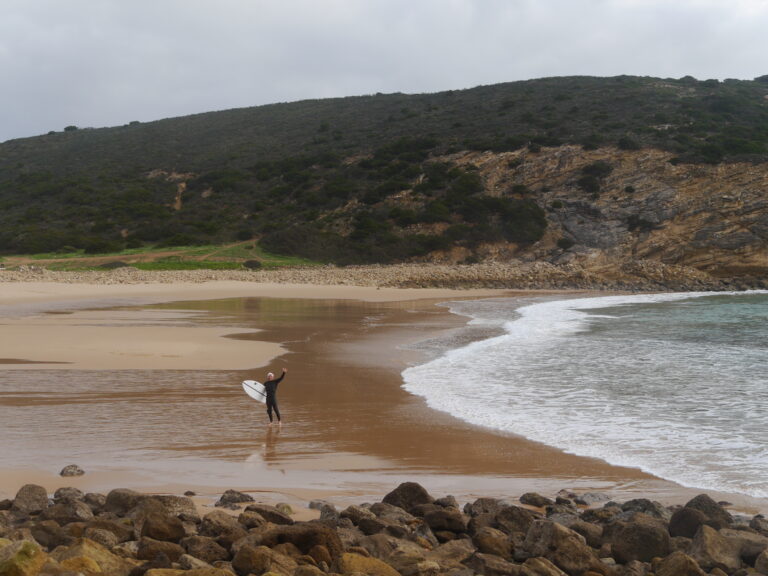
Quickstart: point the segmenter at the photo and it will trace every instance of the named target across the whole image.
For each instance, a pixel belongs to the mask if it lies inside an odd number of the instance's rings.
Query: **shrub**
[[[252,260],[247,260],[243,262],[243,267],[244,267],[251,270],[260,269],[262,266],[262,262],[258,260],[256,260],[250,259]]]

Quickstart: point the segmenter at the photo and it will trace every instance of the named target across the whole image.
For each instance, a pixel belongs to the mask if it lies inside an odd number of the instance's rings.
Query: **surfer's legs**
[[[269,418],[271,424],[273,421],[273,414],[272,416],[273,409],[279,423],[281,422],[281,418],[279,410],[277,403],[274,399],[267,399],[267,411]]]

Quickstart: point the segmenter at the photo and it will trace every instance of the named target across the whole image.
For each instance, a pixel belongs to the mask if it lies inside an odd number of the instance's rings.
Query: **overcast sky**
[[[768,0],[0,0],[0,141],[62,130],[65,126],[102,127],[224,109],[304,99],[392,92],[420,93],[543,77],[570,75],[613,76],[623,74],[663,77],[729,78],[750,79],[768,73]]]

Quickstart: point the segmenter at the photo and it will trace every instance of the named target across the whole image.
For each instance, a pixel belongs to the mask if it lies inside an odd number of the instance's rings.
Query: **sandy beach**
[[[554,496],[561,488],[581,493],[598,491],[623,499],[642,496],[669,503],[682,502],[699,493],[633,469],[615,467],[598,460],[575,456],[517,437],[499,435],[429,409],[422,400],[402,390],[400,372],[422,355],[407,345],[463,326],[467,320],[436,304],[455,299],[505,296],[517,298],[577,296],[585,293],[490,290],[411,289],[228,281],[120,284],[1,282],[0,371],[21,381],[22,390],[0,389],[0,409],[26,411],[33,420],[10,430],[19,441],[2,460],[0,498],[11,498],[22,484],[34,482],[52,491],[66,485],[104,493],[117,486],[158,493],[181,493],[191,489],[210,502],[228,488],[244,491],[265,502],[289,501],[302,510],[310,499],[324,498],[343,505],[379,498],[402,481],[417,481],[436,494],[451,494],[465,502],[482,495],[515,498],[528,491]],[[286,424],[269,429],[263,408],[243,395],[238,383],[245,378],[262,379],[267,368],[277,372],[284,365],[289,371],[279,397]],[[142,370],[159,380],[157,398],[132,384]],[[766,510],[764,502],[720,494],[744,510]],[[87,471],[82,477],[60,478],[58,470],[70,463],[82,464]],[[56,446],[56,426],[68,430]]]

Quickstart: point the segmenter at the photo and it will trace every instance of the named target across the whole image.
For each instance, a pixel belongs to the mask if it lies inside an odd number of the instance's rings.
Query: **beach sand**
[[[130,459],[117,452],[111,461],[100,455],[83,477],[59,478],[58,471],[69,462],[70,453],[40,450],[39,458],[17,464],[5,457],[0,472],[0,498],[11,498],[23,483],[34,482],[51,490],[68,485],[101,493],[120,486],[155,493],[181,493],[192,489],[210,504],[227,487],[245,491],[264,503],[288,502],[303,510],[311,499],[326,499],[341,505],[377,500],[403,481],[418,481],[436,496],[452,494],[462,502],[485,496],[515,499],[527,491],[553,496],[561,489],[583,492],[598,491],[620,500],[643,496],[667,503],[683,503],[700,492],[653,477],[638,470],[611,466],[596,459],[578,457],[514,436],[503,436],[435,411],[401,388],[401,370],[424,356],[407,345],[460,328],[467,321],[436,304],[453,299],[504,296],[518,298],[576,296],[581,293],[375,289],[344,286],[270,285],[241,282],[213,282],[203,284],[141,285],[99,285],[39,283],[0,284],[2,362],[0,370],[43,370],[61,379],[66,370],[167,370],[169,377],[185,370],[181,385],[155,404],[145,398],[146,410],[167,410],[167,418],[136,432],[143,443]],[[284,365],[289,372],[278,393],[285,425],[269,428],[263,406],[248,399],[238,388],[240,379],[263,379],[267,368],[277,373]],[[205,371],[207,380],[228,388],[213,395],[210,386],[182,385],[189,371]],[[746,511],[765,511],[765,502],[712,493]],[[104,407],[120,401],[122,392],[103,392]],[[184,410],[175,412],[170,404],[184,398]],[[13,406],[14,398],[0,396],[0,405]],[[87,463],[88,451],[76,452]]]

